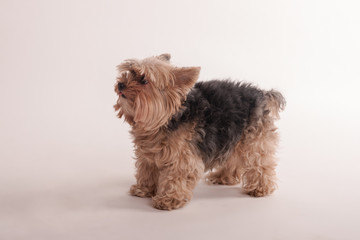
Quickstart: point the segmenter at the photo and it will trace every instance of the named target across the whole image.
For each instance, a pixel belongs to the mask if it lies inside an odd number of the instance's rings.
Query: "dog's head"
[[[128,59],[118,66],[119,73],[115,87],[115,91],[118,95],[117,103],[114,106],[115,110],[118,111],[118,118],[124,116],[126,121],[131,125],[135,127],[139,127],[145,130],[155,130],[166,124],[171,117],[178,111],[187,94],[198,78],[201,67],[187,67],[179,68],[175,67],[170,64],[170,54],[162,54],[162,55],[146,58],[142,60],[134,59]]]

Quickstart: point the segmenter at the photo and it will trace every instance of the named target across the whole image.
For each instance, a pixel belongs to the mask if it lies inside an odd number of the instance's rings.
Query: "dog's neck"
[[[169,136],[167,133],[166,127],[162,127],[157,129],[146,129],[139,127],[133,126],[131,131],[129,132],[132,134],[134,143],[136,148],[142,149],[142,151],[145,151],[151,147],[152,151],[157,147],[160,152],[161,150],[161,143],[166,143]],[[159,145],[158,147],[156,146]]]

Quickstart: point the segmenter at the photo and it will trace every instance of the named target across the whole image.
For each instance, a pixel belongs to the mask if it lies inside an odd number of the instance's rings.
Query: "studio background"
[[[359,106],[360,54],[360,7],[358,1],[268,1],[264,0],[246,1],[168,1],[164,0],[152,1],[138,0],[104,1],[47,1],[43,0],[23,1],[0,0],[0,239],[156,239],[359,239],[359,174],[360,110]],[[152,209],[150,200],[132,197],[127,194],[130,185],[135,182],[133,152],[128,125],[117,119],[113,107],[117,99],[113,89],[117,75],[116,66],[126,58],[142,58],[167,52],[172,54],[172,63],[178,66],[201,66],[200,80],[223,79],[252,82],[264,89],[275,88],[282,92],[287,100],[287,107],[278,123],[281,140],[278,152],[278,190],[270,197],[256,199],[240,193],[240,187],[210,186],[201,181],[194,191],[194,198],[185,208],[169,212]]]

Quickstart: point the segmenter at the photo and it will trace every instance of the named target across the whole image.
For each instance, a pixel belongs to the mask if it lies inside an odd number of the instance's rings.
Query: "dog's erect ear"
[[[185,67],[181,68],[175,68],[173,69],[173,73],[175,77],[175,84],[180,87],[184,88],[189,89],[194,85],[199,76],[199,75],[201,68],[202,67]]]
[[[159,59],[163,61],[168,61],[166,62],[170,61],[171,57],[172,56],[168,53],[163,53],[165,54],[162,54],[156,57]]]

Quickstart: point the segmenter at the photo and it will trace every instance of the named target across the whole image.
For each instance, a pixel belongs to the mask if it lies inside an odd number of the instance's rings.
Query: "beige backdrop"
[[[50,1],[46,0],[22,1],[0,0],[0,239],[45,239],[194,239],[360,239],[358,223],[360,195],[359,190],[360,176],[359,131],[360,111],[359,104],[360,58],[359,5],[357,1],[306,0],[302,1],[188,1],[105,0],[99,1],[80,0]],[[125,59],[134,57],[141,58],[170,51],[173,63],[182,66],[202,66],[200,79],[229,78],[253,82],[264,88],[277,88],[287,97],[288,105],[279,124],[282,139],[279,150],[279,190],[271,197],[256,199],[240,194],[239,187],[206,186],[202,181],[195,190],[193,201],[184,209],[168,212],[152,209],[149,199],[134,198],[127,195],[128,188],[134,181],[133,153],[127,125],[116,118],[112,106],[117,99],[113,90],[116,75],[115,66]]]

